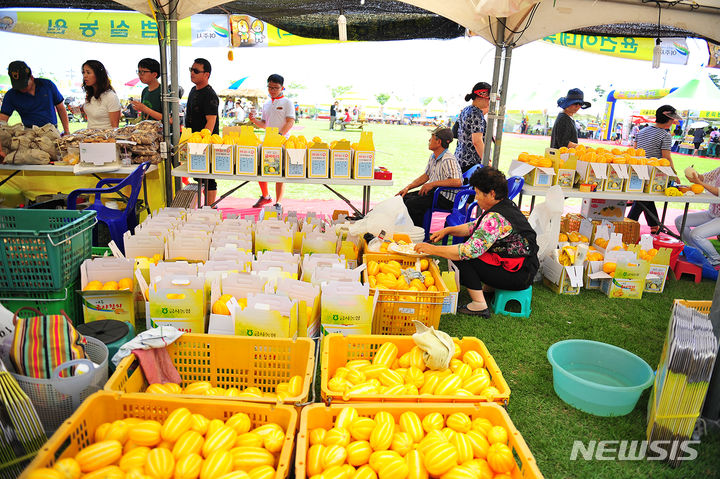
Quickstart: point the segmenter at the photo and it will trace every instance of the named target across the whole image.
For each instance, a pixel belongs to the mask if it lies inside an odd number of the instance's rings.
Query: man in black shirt
[[[185,126],[190,128],[194,132],[199,132],[205,128],[213,134],[219,134],[219,123],[218,119],[219,103],[218,97],[209,83],[209,79],[211,72],[211,66],[209,61],[203,58],[196,58],[190,70],[191,81],[194,85],[188,96],[185,118]],[[211,178],[208,182],[208,189],[206,197],[206,203],[211,205],[215,202],[217,194],[217,182]]]
[[[330,107],[330,123],[329,130],[334,130],[334,125],[336,121],[337,117],[337,111],[338,103],[336,100]]]

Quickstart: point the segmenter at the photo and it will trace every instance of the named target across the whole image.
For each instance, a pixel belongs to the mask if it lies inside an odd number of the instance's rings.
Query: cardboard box
[[[601,289],[601,286],[603,279],[598,279],[591,277],[592,274],[602,272],[603,265],[604,261],[587,261],[584,270],[583,280],[584,288],[589,290],[594,289]]]
[[[213,152],[212,157],[212,167],[211,172],[214,174],[234,175],[235,155],[236,146],[232,145],[225,145],[213,144],[212,147]]]
[[[448,260],[448,265],[449,271],[442,271],[441,276],[449,292],[448,295],[443,298],[443,302],[441,314],[457,314],[458,301],[460,286],[460,275],[457,266],[450,260]],[[447,274],[449,273],[455,273],[453,274]]]
[[[283,147],[262,147],[261,149],[261,165],[260,176],[278,177],[282,177],[283,151]]]
[[[308,178],[328,178],[329,174],[330,152],[328,146],[323,143],[313,145],[313,147],[308,149]]]
[[[646,182],[644,190],[647,193],[664,194],[664,192],[667,187],[670,176],[677,176],[670,166],[655,166],[651,168],[650,175],[650,179]]]
[[[373,316],[379,290],[376,291],[374,296],[369,296],[369,285],[357,283],[329,281],[321,286],[321,326],[323,335],[338,333],[345,335],[370,335],[372,331]]]
[[[330,150],[330,178],[351,178],[352,162],[352,152],[349,148],[349,143],[348,145],[348,149],[342,149],[338,148]]]
[[[307,149],[285,149],[285,176],[289,178],[305,178],[307,175]]]
[[[375,155],[375,151],[361,151],[354,151],[353,164],[352,177],[356,179],[374,179]]]
[[[649,179],[649,173],[647,165],[628,165],[628,177],[624,184],[623,191],[626,192],[644,192],[645,181]]]
[[[136,282],[134,278],[134,260],[122,258],[107,257],[92,259],[87,259],[80,265],[81,281],[81,290],[78,292],[82,298],[84,323],[88,323],[93,321],[109,319],[123,321],[135,326],[135,296]],[[99,281],[103,283],[110,281],[118,281],[124,278],[130,278],[134,286],[129,290],[104,290],[84,291],[90,281]]]
[[[508,170],[508,176],[523,176],[526,185],[537,186],[552,186],[554,181],[555,171],[553,167],[537,167],[525,162],[521,162],[517,160],[513,160]]]
[[[149,293],[149,302],[148,319],[151,326],[155,327],[163,325],[173,326],[182,331],[196,333],[205,333],[206,303],[204,280],[199,277],[185,277],[170,275],[150,284]]]
[[[576,173],[575,169],[567,169],[561,168],[557,170],[555,177],[554,185],[557,185],[563,188],[573,188],[574,184]]]
[[[236,175],[241,175],[254,176],[258,175],[258,147],[254,146],[245,146],[239,145],[235,147],[235,155]]]
[[[576,166],[576,170],[579,175],[581,184],[586,184],[595,185],[596,191],[602,191],[604,187],[604,183],[607,176],[607,170],[608,164],[602,163],[591,163],[583,161],[577,161]]]
[[[569,295],[578,295],[583,284],[583,270],[582,266],[564,266],[552,258],[548,257],[543,262],[543,283],[552,291],[558,294]]]
[[[212,157],[212,149],[210,144],[200,143],[185,143],[187,172],[189,173],[209,174]]]
[[[600,220],[605,219],[610,220],[614,219],[619,220],[625,216],[626,202],[625,200],[615,200],[593,199],[584,198],[582,204],[581,211],[581,215],[592,220],[598,219]]]
[[[80,143],[79,146],[80,161],[83,163],[98,166],[105,166],[120,163],[116,144],[114,141],[107,143]]]
[[[299,317],[307,314],[303,305],[302,311],[299,303],[283,295],[260,293],[248,295],[246,308],[235,311],[235,334],[239,336],[268,337],[291,338],[297,337]]]
[[[641,299],[644,290],[646,278],[649,266],[647,262],[640,260],[628,260],[627,253],[634,255],[632,252],[617,252],[617,264],[614,277],[603,281],[600,289],[610,298],[625,299]]]
[[[623,191],[625,180],[629,177],[627,165],[623,164],[608,164],[607,177],[604,188],[605,191]]]

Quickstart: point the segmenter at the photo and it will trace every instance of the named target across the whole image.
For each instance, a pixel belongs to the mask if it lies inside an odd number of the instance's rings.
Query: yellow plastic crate
[[[315,343],[309,338],[290,339],[198,334],[186,333],[166,348],[183,381],[182,386],[198,381],[208,381],[215,387],[234,388],[257,387],[267,393],[275,393],[275,386],[280,382],[286,382],[293,376],[300,376],[304,378],[301,395],[286,398],[284,404],[304,403],[308,397],[315,370]],[[122,360],[104,387],[104,391],[127,393],[144,392],[149,385],[146,380],[135,355],[130,355]],[[276,399],[239,397],[234,400],[270,403],[276,403]],[[224,399],[234,399],[218,396],[174,395],[189,398],[202,397]]]
[[[481,418],[486,418],[494,425],[500,425],[507,429],[509,438],[508,445],[511,449],[516,459],[517,466],[511,473],[512,479],[542,479],[543,477],[532,454],[519,431],[515,427],[506,411],[499,405],[491,403],[473,405],[447,404],[417,404],[399,403],[382,405],[368,404],[336,405],[327,406],[320,404],[309,405],[302,410],[298,435],[295,462],[295,478],[300,479],[307,478],[306,467],[306,461],[309,444],[309,434],[312,429],[320,427],[329,429],[333,427],[336,417],[343,408],[353,406],[360,416],[373,417],[378,411],[385,411],[391,414],[397,422],[401,414],[406,411],[414,411],[422,420],[428,413],[439,412],[445,417],[455,413],[467,413],[472,419]]]
[[[82,449],[94,442],[94,433],[97,427],[106,422],[132,417],[155,420],[161,422],[176,408],[186,407],[193,413],[199,413],[210,419],[226,420],[236,413],[242,412],[248,414],[254,427],[273,422],[285,429],[285,441],[278,457],[275,479],[282,479],[288,476],[290,468],[297,424],[297,413],[294,407],[281,405],[268,405],[227,400],[196,399],[144,394],[123,394],[99,392],[89,397],[80,407],[52,436],[25,470],[21,478],[27,478],[32,470],[44,467],[52,467],[55,461],[67,457],[73,457]]]
[[[693,308],[700,312],[705,314],[709,314],[711,309],[712,301],[698,301],[679,299],[675,299],[675,303],[683,305],[690,308]]]
[[[415,327],[412,321],[417,320],[428,326],[438,328],[444,300],[449,292],[441,278],[440,272],[435,263],[428,258],[428,268],[439,291],[380,290],[373,318],[372,334],[381,335],[403,335],[415,333]],[[418,258],[410,256],[397,254],[381,254],[369,253],[364,255],[363,262],[375,261],[381,264],[394,260],[400,263],[402,269],[414,268]],[[367,268],[362,272],[364,284],[368,282]],[[375,289],[370,288],[370,296],[375,295]]]
[[[420,395],[409,396],[366,395],[353,397],[347,401],[343,400],[342,394],[329,390],[328,382],[338,368],[344,366],[349,360],[364,359],[371,359],[382,344],[386,342],[393,342],[398,348],[398,356],[410,351],[415,345],[411,336],[385,336],[363,335],[344,336],[337,334],[325,336],[321,356],[321,393],[323,400],[327,403],[339,402],[344,403],[372,402],[453,403],[479,403],[488,401],[478,396]],[[473,337],[465,337],[459,340],[463,351],[473,350],[479,352],[484,361],[484,366],[490,374],[493,386],[497,388],[499,392],[491,401],[507,406],[509,400],[510,389],[494,359],[481,340]]]

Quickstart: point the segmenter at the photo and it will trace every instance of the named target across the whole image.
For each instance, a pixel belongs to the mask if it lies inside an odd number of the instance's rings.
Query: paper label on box
[[[591,221],[585,218],[582,218],[584,219],[580,222],[579,231],[578,231],[580,235],[583,235],[588,238],[591,238],[593,229],[593,225]]]
[[[110,319],[123,321],[134,325],[135,319],[135,304],[133,292],[129,291],[125,292],[119,291],[108,294],[96,294],[85,292],[81,293],[83,306],[84,322],[87,323],[100,320]]]
[[[603,179],[607,177],[607,164],[603,163],[590,163],[594,176],[599,179]]]
[[[281,164],[282,160],[282,147],[262,147],[262,175],[269,176],[280,176],[282,172]]]
[[[657,293],[663,292],[668,272],[669,266],[665,265],[659,265],[651,264],[645,280],[644,292]]]
[[[338,177],[350,177],[351,151],[347,150],[333,150],[331,154],[333,171],[332,172],[333,176]]]
[[[534,166],[529,164],[529,163],[517,161],[518,160],[513,160],[508,170],[508,176],[524,176],[535,168]]]
[[[359,179],[364,178],[373,178],[374,170],[374,160],[375,152],[371,151],[357,151],[355,154],[355,177]]]
[[[657,166],[656,168],[666,175],[669,176],[675,176],[675,172],[673,170],[670,166]]]
[[[250,146],[238,146],[236,151],[237,169],[237,174],[243,174],[256,175],[257,173],[256,163],[257,159],[257,148]]]
[[[647,165],[630,165],[631,169],[635,171],[639,178],[643,180],[648,180],[649,178],[649,173]]]
[[[610,164],[612,171],[608,173],[610,174],[614,171],[616,176],[624,179],[628,178],[628,172],[627,165],[625,164]]]
[[[309,149],[310,161],[310,176],[317,177],[327,177],[328,171],[329,151],[324,149],[320,150]]]

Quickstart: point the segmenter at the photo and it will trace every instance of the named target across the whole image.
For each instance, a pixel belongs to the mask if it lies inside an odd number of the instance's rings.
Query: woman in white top
[[[121,114],[121,105],[116,93],[112,87],[106,70],[103,64],[96,60],[88,60],[82,65],[83,83],[83,89],[86,94],[86,102],[83,107],[85,113],[87,117],[89,129],[109,129],[118,127]]]

